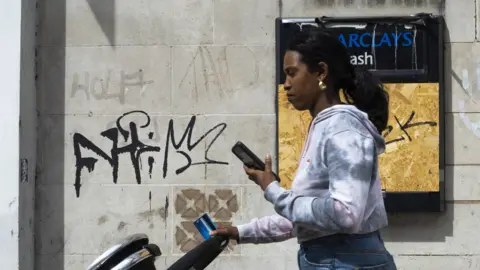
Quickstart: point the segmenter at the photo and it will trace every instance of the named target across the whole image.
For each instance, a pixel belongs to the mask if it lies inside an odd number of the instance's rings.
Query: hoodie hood
[[[372,122],[368,119],[368,114],[360,110],[353,105],[346,105],[343,104],[339,105],[335,105],[324,110],[317,114],[313,121],[313,126],[320,122],[325,120],[337,114],[346,113],[350,115],[359,120],[363,125],[371,134],[375,141],[377,152],[378,155],[382,154],[385,150],[385,140],[383,136],[379,133],[377,129]]]

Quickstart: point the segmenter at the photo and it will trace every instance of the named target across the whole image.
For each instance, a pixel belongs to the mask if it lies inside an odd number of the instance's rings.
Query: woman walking
[[[382,194],[378,168],[378,155],[385,151],[385,142],[381,133],[386,127],[388,119],[388,94],[379,82],[367,71],[355,72],[346,49],[335,37],[327,33],[325,29],[310,28],[295,35],[284,56],[284,71],[286,75],[284,86],[289,101],[298,111],[308,110],[313,118],[305,141],[298,168],[290,190],[283,189],[274,178],[271,171],[271,157],[267,154],[265,172],[244,167],[246,174],[257,183],[264,192],[265,198],[273,204],[276,214],[253,220],[249,223],[233,227],[222,228],[212,233],[236,239],[240,244],[249,243],[259,244],[282,241],[296,237],[300,245],[297,262],[301,270],[316,269],[396,269],[393,258],[387,250],[378,230],[388,225]],[[348,104],[342,103],[340,96],[342,90]]]

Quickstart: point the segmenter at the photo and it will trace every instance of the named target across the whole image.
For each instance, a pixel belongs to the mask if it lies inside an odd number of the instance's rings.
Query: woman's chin
[[[301,111],[307,110],[308,108],[302,104],[301,104],[297,102],[292,102],[290,101],[291,104],[296,110]]]

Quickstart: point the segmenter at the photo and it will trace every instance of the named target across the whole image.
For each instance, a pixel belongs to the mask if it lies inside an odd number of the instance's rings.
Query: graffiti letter
[[[192,116],[178,144],[175,140],[175,137],[173,124],[173,120],[170,120],[168,129],[167,134],[167,138],[165,148],[165,152],[163,168],[163,177],[165,178],[167,174],[168,164],[168,151],[170,142],[177,151],[177,153],[182,154],[187,160],[187,164],[176,170],[177,175],[183,172],[191,166],[193,165],[208,164],[219,164],[228,165],[228,162],[223,162],[212,160],[208,158],[208,151],[212,145],[225,129],[228,126],[224,123],[222,123],[217,125],[208,131],[196,141],[192,144],[192,132],[195,125],[196,116]],[[192,163],[191,159],[189,155],[183,151],[178,150],[182,145],[185,139],[187,139],[187,149],[190,151],[194,149],[206,136],[218,128],[220,129],[212,141],[207,147],[204,157],[206,161]]]
[[[78,198],[80,194],[81,180],[81,171],[85,166],[89,172],[92,172],[98,159],[91,157],[82,157],[80,146],[86,149],[92,150],[93,152],[107,161],[108,161],[111,166],[114,167],[113,174],[114,183],[116,183],[117,177],[117,170],[114,168],[118,168],[118,157],[114,156],[114,152],[112,151],[112,157],[109,156],[97,146],[85,137],[78,133],[74,133],[73,138],[74,153],[76,160],[76,164],[75,185],[76,195]],[[113,139],[113,145],[112,150],[116,148],[117,140],[113,137],[118,137],[116,129],[109,129],[109,130],[102,132],[101,135],[108,138]]]
[[[403,132],[407,137],[409,141],[412,141],[412,139],[407,131],[407,129],[417,126],[425,125],[432,126],[436,126],[437,124],[436,122],[432,121],[427,121],[421,122],[411,123],[415,114],[415,110],[414,112],[413,110],[407,121],[402,125],[397,117],[397,116],[394,115],[395,120],[398,125]],[[387,144],[403,140],[405,140],[405,136],[400,136],[399,138],[388,141],[385,143]],[[387,131],[384,136],[385,138],[393,129],[393,127],[389,125],[388,127],[387,125]]]

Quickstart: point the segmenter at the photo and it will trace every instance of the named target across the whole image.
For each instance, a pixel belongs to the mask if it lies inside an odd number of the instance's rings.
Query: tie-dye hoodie
[[[283,189],[276,180],[268,186],[264,193],[265,198],[274,205],[276,214],[253,220],[249,223],[238,226],[240,243],[266,243],[283,241],[296,236],[299,243],[315,238],[336,233],[368,233],[384,227],[388,224],[382,193],[378,168],[378,155],[385,151],[385,139],[378,133],[375,127],[369,120],[367,115],[352,105],[336,105],[322,111],[313,119],[300,159],[298,168],[290,190]]]

